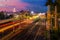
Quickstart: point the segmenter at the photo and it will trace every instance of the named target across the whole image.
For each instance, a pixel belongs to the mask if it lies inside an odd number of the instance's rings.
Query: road
[[[40,18],[36,17],[38,18],[33,19],[35,20],[29,20],[31,19],[20,22],[18,21],[19,22],[15,21],[17,22],[15,23],[11,24],[15,26],[14,27],[9,25],[9,27],[6,25],[8,27],[4,27],[5,31],[3,30],[4,31],[0,33],[1,37],[0,36],[1,40],[46,40],[45,35],[45,30],[46,32],[45,25],[45,21],[40,20]],[[7,30],[9,29],[9,33]],[[17,25],[17,23],[18,23],[18,24]],[[16,27],[15,25],[16,24]],[[18,27],[18,28],[17,29],[17,27]],[[2,27],[2,29],[3,29],[3,28]],[[7,28],[7,29],[6,30],[6,28]],[[14,29],[14,30],[13,31],[13,29]],[[1,30],[0,29],[0,31],[1,31]],[[7,33],[7,34],[6,35],[6,33]]]
[[[30,27],[26,29],[20,33],[19,33],[8,40],[46,40],[45,35],[45,25],[43,23],[42,25],[39,19],[36,21],[35,21],[29,25],[27,26]]]

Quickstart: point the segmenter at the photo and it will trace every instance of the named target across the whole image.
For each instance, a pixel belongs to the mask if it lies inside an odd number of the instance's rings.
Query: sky
[[[46,12],[47,11],[47,7],[45,6],[46,0],[0,0],[0,11],[6,11],[4,10],[9,11],[13,11],[13,7],[14,8],[18,11],[23,10],[27,9],[25,10],[30,10],[36,12]]]

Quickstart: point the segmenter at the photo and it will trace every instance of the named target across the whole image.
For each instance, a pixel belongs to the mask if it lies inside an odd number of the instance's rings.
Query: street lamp
[[[54,4],[55,8],[55,13],[54,11],[55,17],[55,28],[54,26],[55,30],[58,30],[57,26],[58,28],[57,21],[58,21],[57,18],[57,4],[58,4],[56,0],[55,0]]]
[[[51,24],[51,5],[53,5],[53,4],[52,0],[47,0],[46,5],[48,6],[47,17],[46,25],[47,33],[47,37],[48,39],[46,40],[50,40],[50,36]]]

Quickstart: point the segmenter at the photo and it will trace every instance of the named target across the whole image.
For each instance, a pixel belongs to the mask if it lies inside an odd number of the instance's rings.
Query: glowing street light
[[[31,11],[32,16],[34,13],[34,11]]]

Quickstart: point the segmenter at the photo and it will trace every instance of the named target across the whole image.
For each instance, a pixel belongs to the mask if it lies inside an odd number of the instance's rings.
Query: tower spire
[[[13,8],[13,12],[16,12],[16,8]]]

